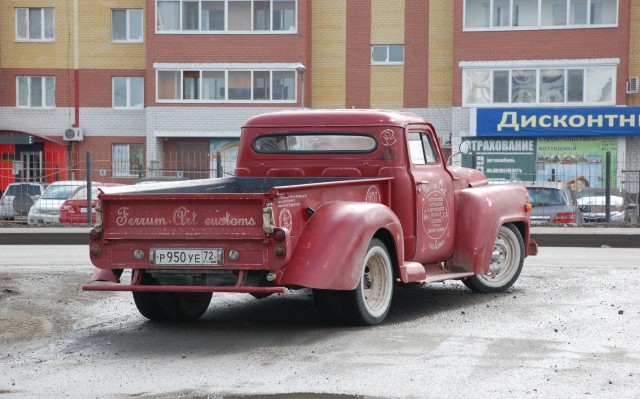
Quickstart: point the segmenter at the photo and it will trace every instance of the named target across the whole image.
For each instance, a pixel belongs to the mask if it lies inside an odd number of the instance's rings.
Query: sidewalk
[[[541,247],[596,247],[607,246],[617,248],[640,248],[640,227],[532,227],[531,236]],[[92,227],[0,227],[0,245],[88,245],[88,234]]]

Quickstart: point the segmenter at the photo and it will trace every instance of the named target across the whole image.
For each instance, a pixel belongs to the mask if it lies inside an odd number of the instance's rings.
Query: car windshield
[[[606,196],[602,195],[597,196],[591,196],[579,198],[578,201],[580,205],[606,205]],[[624,201],[622,197],[618,196],[610,195],[610,205],[614,207],[619,207],[624,205]]]
[[[79,189],[68,199],[76,200],[77,199],[86,199],[87,197],[87,187],[83,187]],[[92,199],[97,199],[98,193],[98,187],[92,187]]]
[[[355,134],[341,133],[329,134],[316,133],[312,134],[283,134],[267,135],[259,137],[253,142],[253,147],[256,152],[263,153],[281,153],[292,152],[301,153],[342,152],[359,153],[370,152],[376,149],[377,145],[377,140],[373,137],[361,134]]]
[[[567,203],[566,198],[562,191],[557,189],[545,188],[527,188],[530,197],[530,201],[533,206],[542,206],[563,205]]]
[[[25,193],[31,196],[38,195],[41,193],[40,186],[31,184],[12,184],[7,187],[5,194],[7,196],[16,196],[22,193]]]
[[[69,198],[72,194],[78,187],[73,185],[53,185],[48,187],[43,194],[41,198],[44,199],[65,200]]]

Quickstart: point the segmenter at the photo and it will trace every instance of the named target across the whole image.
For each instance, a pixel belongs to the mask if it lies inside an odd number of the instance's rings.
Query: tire
[[[199,319],[206,311],[210,303],[212,297],[212,293],[192,293],[170,292],[133,292],[134,301],[139,312],[146,318],[153,321],[190,321]],[[157,281],[145,272],[142,277],[142,285],[158,285]]]
[[[483,293],[494,293],[507,291],[515,282],[518,278],[522,270],[525,256],[524,243],[522,236],[516,227],[511,224],[507,224],[500,227],[496,239],[488,274],[477,275],[464,279],[463,282],[467,287],[476,292]]]
[[[319,313],[323,319],[336,323],[366,326],[377,325],[384,320],[389,311],[393,294],[393,286],[394,280],[392,263],[386,246],[378,239],[373,239],[369,245],[361,271],[359,281],[355,290],[348,291],[314,290],[314,301]]]
[[[15,212],[17,216],[22,216],[28,214],[29,210],[34,203],[33,198],[26,193],[20,193],[14,197],[12,205]]]

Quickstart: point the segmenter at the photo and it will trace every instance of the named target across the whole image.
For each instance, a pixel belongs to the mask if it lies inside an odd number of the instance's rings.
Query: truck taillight
[[[101,239],[102,237],[102,232],[95,229],[92,229],[89,234],[90,239],[93,241],[97,241]]]
[[[575,213],[571,212],[563,212],[556,214],[556,215],[553,220],[552,223],[557,224],[562,224],[575,223],[576,219],[576,217]]]
[[[273,232],[273,237],[276,241],[280,242],[284,241],[286,237],[286,233],[284,229],[280,228],[275,228]]]
[[[279,245],[275,247],[274,251],[274,255],[279,258],[281,258],[285,256],[286,254],[286,250],[284,246],[280,245]]]

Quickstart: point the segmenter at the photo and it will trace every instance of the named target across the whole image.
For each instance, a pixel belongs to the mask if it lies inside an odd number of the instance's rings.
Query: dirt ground
[[[521,278],[509,293],[498,295],[474,295],[458,282],[397,289],[388,319],[380,326],[368,328],[342,328],[323,325],[314,309],[308,291],[297,291],[258,300],[246,295],[215,294],[211,307],[199,322],[182,324],[149,323],[137,313],[130,293],[81,292],[80,287],[89,280],[91,272],[84,246],[0,246],[0,398],[86,397],[105,398],[390,398],[514,398],[640,398],[640,264],[640,250],[595,248],[542,248],[539,257],[528,258]]]

